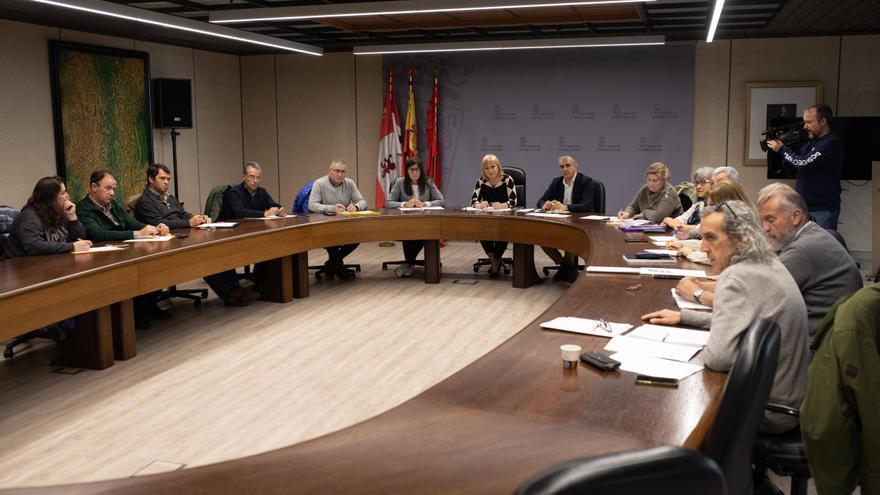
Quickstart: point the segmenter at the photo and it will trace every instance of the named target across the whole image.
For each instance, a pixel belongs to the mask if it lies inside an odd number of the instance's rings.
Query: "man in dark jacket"
[[[134,213],[137,220],[150,224],[164,224],[173,229],[191,228],[210,221],[206,215],[194,215],[186,211],[174,195],[169,194],[171,176],[169,168],[162,164],[152,164],[147,171],[147,183],[144,191],[138,199],[134,206]],[[238,276],[233,269],[210,275],[203,278],[212,289],[227,305],[240,306],[248,304],[249,300],[249,290],[240,286]]]
[[[840,199],[841,191],[840,180],[844,157],[844,142],[829,128],[834,114],[827,104],[810,105],[803,115],[805,129],[811,139],[797,150],[790,149],[779,140],[769,140],[767,144],[769,148],[780,153],[786,166],[795,168],[797,173],[795,189],[805,200],[810,214],[819,225],[827,229],[836,230],[840,211]]]
[[[578,164],[573,157],[567,155],[559,158],[561,176],[554,179],[537,203],[537,207],[546,211],[573,212],[589,212],[594,210],[594,185],[592,179],[578,171]],[[542,246],[543,251],[560,267],[554,276],[555,280],[573,282],[577,277],[577,257],[572,253],[567,252],[563,255],[559,250]]]
[[[117,181],[108,170],[97,170],[91,174],[88,194],[77,203],[77,212],[80,220],[85,228],[87,238],[93,242],[114,241],[151,237],[168,234],[170,229],[164,224],[148,225],[133,218],[115,200]],[[136,297],[134,303],[136,328],[145,329],[151,327],[151,318],[170,319],[171,313],[158,307],[156,300],[157,292]]]
[[[247,162],[243,170],[242,183],[231,187],[224,193],[223,204],[218,220],[225,221],[241,218],[255,218],[285,215],[283,207],[273,199],[265,189],[259,186],[262,175],[261,166],[256,162]]]

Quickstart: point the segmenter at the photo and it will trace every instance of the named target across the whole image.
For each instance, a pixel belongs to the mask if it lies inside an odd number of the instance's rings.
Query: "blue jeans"
[[[809,211],[809,213],[817,224],[826,229],[837,230],[840,210],[814,211]]]

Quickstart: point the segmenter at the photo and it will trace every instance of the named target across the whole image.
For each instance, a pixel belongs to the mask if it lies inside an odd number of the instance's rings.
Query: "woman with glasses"
[[[646,183],[639,191],[633,200],[625,209],[618,212],[618,218],[646,219],[652,222],[659,223],[666,217],[677,216],[682,213],[682,206],[676,190],[669,182],[670,172],[666,165],[661,162],[655,162],[645,170]]]
[[[702,167],[695,172],[693,179],[698,199],[690,208],[680,215],[676,217],[665,217],[661,224],[668,226],[676,231],[675,236],[680,239],[685,239],[689,237],[689,232],[699,225],[702,210],[707,206],[707,196],[712,184],[712,177],[713,167]]]
[[[406,177],[402,177],[395,180],[385,204],[389,208],[422,208],[434,206],[445,206],[444,197],[431,178],[426,177],[421,162],[415,157],[406,159]],[[412,276],[416,258],[425,245],[425,241],[421,240],[402,241],[405,261],[394,270],[398,277],[407,277]]]

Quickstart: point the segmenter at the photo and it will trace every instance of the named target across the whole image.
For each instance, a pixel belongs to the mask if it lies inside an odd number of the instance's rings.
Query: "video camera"
[[[786,146],[793,148],[807,140],[808,137],[806,132],[803,128],[804,122],[801,118],[799,120],[783,125],[771,126],[760,133],[763,137],[760,143],[762,151],[767,152],[768,150],[767,141],[775,139],[780,141]]]

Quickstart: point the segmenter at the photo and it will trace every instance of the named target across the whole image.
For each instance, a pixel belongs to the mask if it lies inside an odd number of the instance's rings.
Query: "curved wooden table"
[[[8,491],[27,493],[301,493],[511,493],[519,483],[540,469],[568,459],[664,444],[700,447],[712,423],[726,375],[707,370],[685,379],[676,389],[635,385],[631,372],[602,373],[582,364],[574,370],[562,369],[558,346],[576,342],[586,350],[603,349],[607,339],[539,329],[538,323],[559,316],[601,317],[611,321],[636,323],[639,315],[651,309],[674,306],[669,291],[675,282],[636,275],[585,274],[541,316],[495,350],[420,395],[373,419],[316,439],[263,454],[167,474],[83,484]],[[244,221],[235,230],[192,231],[189,238],[160,244],[139,245],[126,251],[96,255],[52,256],[45,272],[58,278],[22,286],[13,292],[3,291],[11,274],[26,282],[26,270],[17,258],[6,268],[0,290],[0,312],[15,308],[14,300],[30,301],[41,294],[57,294],[65,302],[43,315],[32,315],[25,321],[57,321],[58,316],[112,305],[121,299],[247,263],[272,260],[282,285],[301,276],[307,250],[338,244],[392,239],[507,240],[515,243],[520,265],[528,263],[532,243],[573,251],[594,265],[625,266],[620,253],[638,251],[646,245],[623,243],[623,233],[602,223],[577,219],[549,219],[512,214],[451,212],[414,213],[384,212],[381,216],[357,218],[304,217],[271,221]],[[109,284],[108,290],[87,290],[97,284]]]

